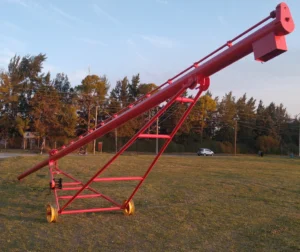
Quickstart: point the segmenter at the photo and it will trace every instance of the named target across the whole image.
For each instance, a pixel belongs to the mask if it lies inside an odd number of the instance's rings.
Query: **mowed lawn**
[[[300,159],[283,157],[252,157],[248,156],[226,157],[163,156],[154,168],[134,198],[136,213],[132,216],[124,216],[122,211],[67,215],[60,215],[58,223],[48,223],[46,219],[46,206],[48,202],[55,203],[49,188],[48,168],[44,168],[21,181],[16,180],[18,175],[46,157],[37,156],[35,157],[19,157],[0,160],[0,251],[7,251],[300,251]],[[91,176],[112,155],[104,154],[103,155],[73,156],[62,159],[59,163],[60,168],[86,182]],[[109,170],[105,176],[141,176],[154,156],[149,155],[123,155]],[[94,183],[93,186],[120,202],[124,200],[132,190],[135,182],[128,181],[111,183]],[[94,208],[108,205],[104,201],[97,199],[78,199],[70,207],[74,209],[89,207]],[[76,193],[68,190],[68,194]]]

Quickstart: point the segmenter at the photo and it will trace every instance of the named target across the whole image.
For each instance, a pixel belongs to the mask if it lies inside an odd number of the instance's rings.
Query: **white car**
[[[211,150],[206,148],[200,148],[197,153],[198,156],[202,156],[200,155],[207,156],[213,156],[214,154],[215,153]]]

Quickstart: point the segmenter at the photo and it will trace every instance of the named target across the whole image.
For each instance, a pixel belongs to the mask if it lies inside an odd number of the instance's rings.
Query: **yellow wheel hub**
[[[135,208],[133,200],[130,200],[126,207],[123,209],[124,214],[127,215],[133,215],[135,212]],[[126,199],[123,203],[124,206],[127,202],[127,201]]]
[[[58,213],[57,208],[53,207],[51,204],[47,204],[46,211],[47,217],[47,221],[50,222],[48,223],[57,222],[58,218]]]

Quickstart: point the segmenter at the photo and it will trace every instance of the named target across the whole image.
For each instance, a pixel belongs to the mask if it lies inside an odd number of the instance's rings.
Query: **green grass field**
[[[16,177],[45,157],[19,157],[0,160],[0,251],[300,251],[300,160],[280,157],[201,157],[193,156],[179,157],[163,156],[153,170],[134,198],[136,213],[132,216],[124,216],[122,212],[107,212],[59,216],[59,222],[49,224],[46,220],[46,212],[45,207],[48,202],[55,203],[48,186],[49,181],[47,167],[18,182]],[[72,156],[59,161],[60,168],[85,181],[111,156],[106,154],[101,156]],[[129,156],[124,155],[103,175],[112,176],[142,175],[145,169],[145,165],[151,161],[153,157],[149,155]],[[106,194],[121,202],[126,198],[133,188],[134,182],[119,182],[114,184],[106,183],[95,183],[97,188]],[[74,201],[73,208],[102,206],[103,202],[97,199],[81,200]]]

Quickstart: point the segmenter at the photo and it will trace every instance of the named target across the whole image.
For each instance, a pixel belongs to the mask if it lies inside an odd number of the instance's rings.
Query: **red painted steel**
[[[119,181],[134,181],[141,180],[144,178],[140,177],[110,177],[106,178],[96,178],[92,181],[97,182],[104,182]]]
[[[82,183],[78,182],[66,182],[61,184],[64,186],[68,186],[75,185],[79,185]]]
[[[175,102],[176,98],[182,94],[185,90],[183,87],[161,110],[160,110],[142,127],[115,155],[94,175],[88,181],[68,202],[66,202],[59,212],[59,213],[65,209],[84,189],[92,183],[94,179],[98,176],[109,167],[112,162],[120,155],[137,139],[139,135],[145,131],[149,126],[153,124],[156,119],[160,116]]]
[[[170,137],[164,144],[150,165],[143,177],[143,180],[141,180],[134,190],[132,194],[130,196],[127,201],[127,204],[125,204],[124,208],[128,206],[127,205],[133,197],[142,184],[144,180],[145,180],[155,164],[159,158],[165,150],[173,138],[184,121],[188,115],[203,91],[206,91],[200,89],[194,99],[195,101],[189,105],[188,109],[186,110],[184,114],[181,118],[176,126],[173,130],[170,136]]]
[[[52,182],[54,177],[53,175],[54,171],[55,170],[57,169],[57,162],[49,162],[50,179],[51,183]],[[54,193],[56,206],[58,211],[60,210],[60,207],[58,197],[57,189],[55,188],[53,189]]]
[[[75,190],[79,190],[83,187],[76,187],[70,188],[72,187],[68,188],[63,188],[60,190],[69,191]]]
[[[156,138],[165,139],[169,139],[170,137],[169,135],[157,134],[141,134],[137,137],[140,138]]]
[[[70,142],[68,146],[63,146],[59,149],[50,151],[50,157],[17,177],[20,180],[49,164],[51,187],[53,189],[57,207],[59,214],[71,214],[92,212],[113,211],[125,209],[135,194],[147,177],[157,161],[169,144],[199,98],[202,92],[207,90],[210,84],[210,76],[233,63],[253,52],[255,60],[262,61],[267,61],[283,53],[287,50],[286,42],[284,36],[290,33],[294,30],[294,23],[288,7],[284,2],[276,6],[276,10],[271,12],[269,16],[236,37],[226,43],[202,59],[194,63],[186,69],[168,80],[156,89],[147,94],[112,116],[97,126],[95,130],[92,130],[78,137],[78,139]],[[84,184],[70,175],[60,170],[57,165],[57,160],[86,144],[116,128],[131,119],[143,113],[156,106],[158,106],[163,102],[167,102],[115,155]],[[156,138],[167,139],[147,169],[143,176],[131,177],[98,177],[138,138]],[[186,110],[170,135],[152,134],[144,134],[145,130],[151,126],[155,121],[159,117],[175,102],[185,103],[189,103]],[[116,182],[118,181],[138,181],[137,185],[124,204],[120,204],[103,194],[92,188],[90,184],[94,182]],[[115,206],[110,207],[88,209],[64,210],[76,199],[90,199],[92,198],[102,198]],[[56,188],[55,183],[53,179],[55,174],[62,174],[74,182],[66,182],[62,183],[62,188]],[[188,89],[199,89],[196,95],[193,99],[180,96]],[[59,190],[64,191],[76,190],[77,192],[73,195],[58,195]],[[272,18],[276,18],[262,27],[258,28],[260,25]],[[60,208],[59,200],[67,200],[64,205]],[[81,194],[85,189],[94,193],[92,194]],[[242,39],[246,34],[252,31],[257,28],[253,33]]]
[[[80,195],[76,198],[93,198],[100,197],[103,195],[99,194],[87,194],[85,195]],[[58,199],[70,199],[74,196],[72,195],[66,195],[62,196],[58,196]]]
[[[190,103],[194,101],[193,99],[189,98],[181,97],[179,97],[175,100],[178,101],[184,103],[182,102],[189,103]]]
[[[276,56],[287,51],[287,47],[285,37],[283,36],[276,36],[273,32],[271,33],[270,33],[264,37],[253,43],[254,54],[255,60],[261,61],[262,62],[266,62]]]
[[[76,182],[66,182],[61,184],[64,186],[64,184],[79,183],[77,184],[83,185],[83,183],[76,179],[72,176],[71,175],[64,172],[57,167],[57,163],[55,162],[54,170],[52,169],[53,167],[53,163],[52,161],[50,166],[49,164],[50,176],[50,181],[54,180],[53,179],[53,174],[61,174],[74,181]],[[105,195],[100,193],[96,190],[90,187],[87,187],[86,189],[94,193],[100,197],[111,203],[116,206],[121,207],[121,204],[118,203],[113,200],[109,197]],[[54,194],[56,201],[58,211],[60,210],[59,201],[60,197],[64,197],[62,196],[58,196],[57,190],[55,187],[54,192]],[[85,198],[85,195],[81,195],[77,197],[80,198]],[[72,195],[71,197],[73,197]],[[67,199],[66,197],[65,199]]]
[[[273,32],[277,36],[283,36],[291,33],[294,29],[294,23],[288,7],[285,3],[282,3],[277,6],[275,11],[271,12],[269,16],[243,33],[231,40],[207,56],[192,65],[168,81],[168,85],[164,88],[161,88],[155,93],[149,97],[144,98],[137,103],[132,105],[125,109],[123,113],[116,115],[105,124],[62,149],[58,151],[46,160],[41,162],[29,170],[18,176],[19,180],[42,168],[48,164],[49,160],[56,160],[68,154],[86,144],[92,141],[96,138],[100,137],[116,128],[133,118],[145,112],[170,98],[176,93],[183,88],[188,89],[186,88],[194,87],[195,82],[199,81],[204,78],[212,75],[253,52],[253,43]],[[273,21],[255,31],[243,39],[240,38],[271,18],[275,18]],[[239,39],[242,39],[235,44],[232,43]],[[205,60],[207,61],[200,65],[198,64]],[[218,52],[220,53],[213,57],[211,57]],[[220,51],[228,47],[227,49],[221,52]],[[184,76],[180,76],[185,73],[187,73]],[[166,83],[160,86],[164,87]]]
[[[118,207],[110,207],[108,208],[100,208],[88,209],[72,210],[66,210],[59,213],[62,214],[71,214],[82,213],[95,212],[112,211],[118,210],[122,210],[122,208]]]

